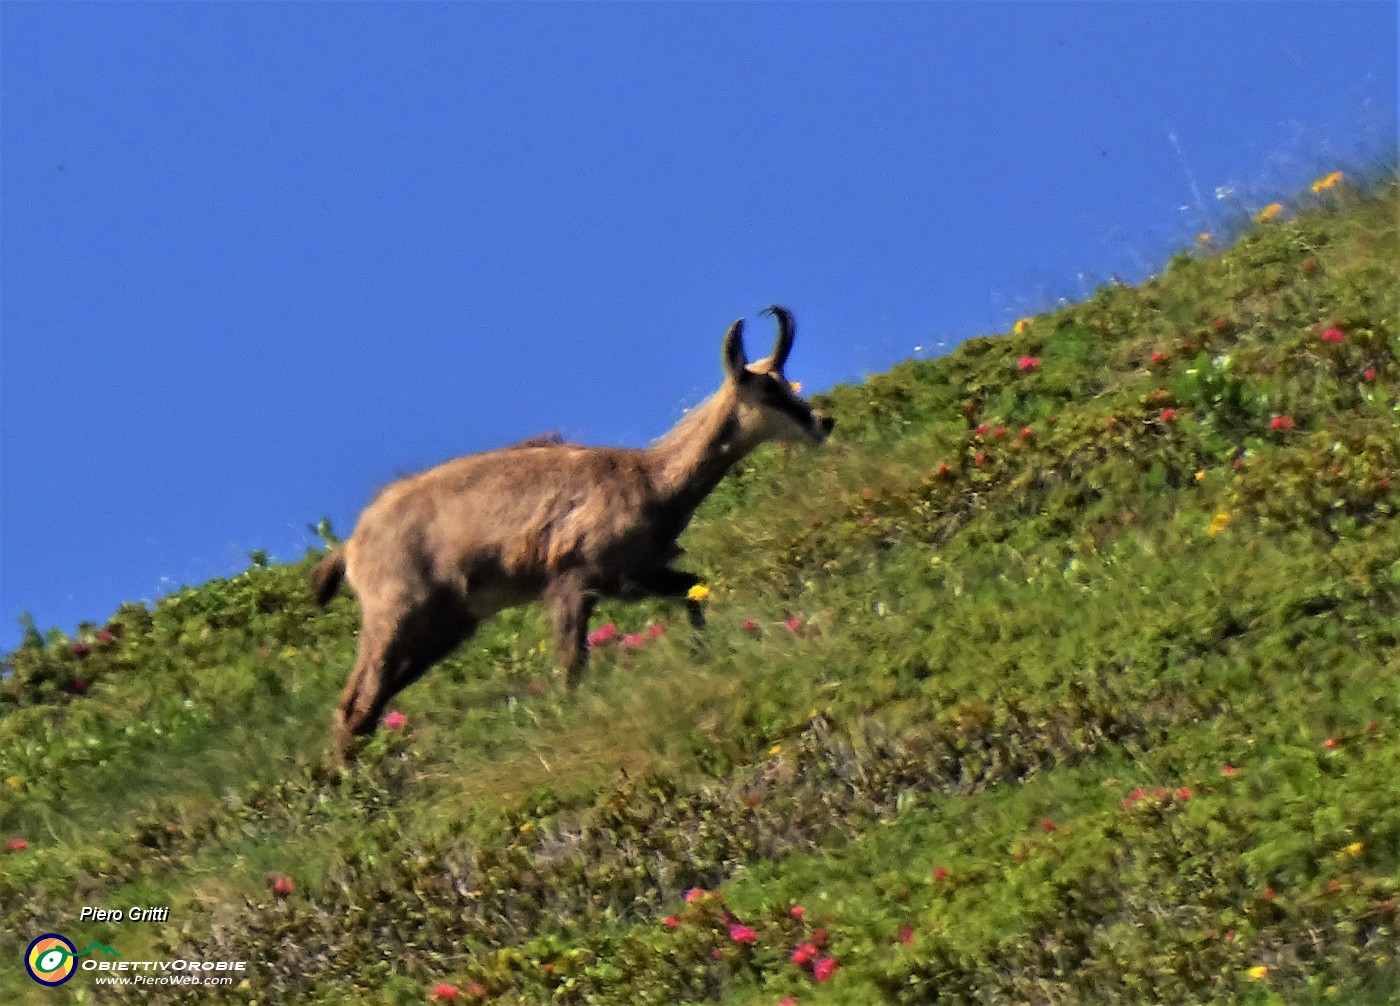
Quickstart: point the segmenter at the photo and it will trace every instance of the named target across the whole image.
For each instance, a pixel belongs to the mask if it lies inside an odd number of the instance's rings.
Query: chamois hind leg
[[[556,576],[547,587],[544,595],[549,609],[554,630],[557,658],[560,668],[565,672],[568,685],[571,689],[578,685],[588,657],[587,633],[589,620],[597,601],[597,595],[586,587],[583,576],[575,571]]]
[[[373,733],[389,701],[474,633],[478,622],[445,599],[420,604],[408,614],[395,620],[366,618],[355,668],[342,694],[334,720],[334,739],[336,760],[343,764],[348,758],[354,737]]]

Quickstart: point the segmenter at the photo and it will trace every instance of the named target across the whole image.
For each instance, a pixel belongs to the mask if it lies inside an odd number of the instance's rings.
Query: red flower
[[[1229,326],[1229,321],[1222,317],[1214,320],[1213,327],[1216,331],[1222,331]]]
[[[1038,368],[1040,364],[1040,359],[1036,357],[1027,355],[1020,358],[1017,362],[1018,369],[1023,372],[1032,371]]]
[[[1043,831],[1047,833],[1051,833],[1055,831],[1057,827],[1053,820],[1047,819],[1041,821],[1040,826]]]
[[[1177,413],[1174,408],[1163,408],[1160,412],[1160,417],[1163,422],[1170,423],[1175,420]]]
[[[486,988],[481,984],[477,982],[472,982],[467,988],[467,994],[474,999],[478,999],[485,998],[487,994]],[[545,965],[546,971],[552,971],[552,965]]]
[[[804,623],[801,618],[794,616],[785,620],[784,625],[791,633],[800,633],[804,627]]]
[[[1239,772],[1238,768],[1228,763],[1221,766],[1221,774],[1227,777],[1235,776]]]
[[[947,476],[952,471],[946,462],[940,462],[936,470],[936,474],[939,476]]]
[[[1019,438],[1023,441],[1027,441],[1033,439],[1035,435],[1034,430],[1028,426],[1022,428],[1019,433]]]
[[[1317,269],[1317,263],[1315,259],[1308,259],[1303,266],[1305,273],[1311,274]]]
[[[809,943],[798,946],[793,952],[790,959],[795,964],[802,966],[818,955],[818,949],[813,945]]]
[[[1327,737],[1322,743],[1322,745],[1325,749],[1332,750],[1338,747],[1340,743],[1336,737]]]
[[[998,426],[993,431],[993,437],[998,439],[1006,436],[1008,431],[1005,426]]]
[[[1275,415],[1271,418],[1270,425],[1270,429],[1274,431],[1284,431],[1294,429],[1296,424],[1293,418],[1287,415]]]
[[[813,978],[819,982],[827,980],[836,969],[836,963],[831,957],[821,957],[815,964],[813,970]]]
[[[662,920],[663,924],[669,929],[677,929],[680,923],[678,919],[674,916],[667,916]]]
[[[621,640],[621,645],[627,649],[636,649],[642,647],[646,641],[646,637],[639,633],[631,633],[623,636]]]
[[[736,923],[729,926],[729,936],[732,941],[748,945],[754,943],[757,938],[756,932],[751,928],[745,925]]]
[[[1192,796],[1192,791],[1186,787],[1182,787],[1178,789],[1177,794],[1178,798],[1182,800],[1189,800]]]
[[[799,905],[797,906],[793,906],[790,910],[790,914],[792,918],[799,922],[803,921],[805,913],[805,909]]]
[[[458,1000],[460,996],[459,990],[453,985],[449,983],[443,982],[435,986],[430,996],[433,1001],[441,1002],[454,1001]]]
[[[614,622],[609,622],[590,632],[588,636],[588,644],[592,649],[612,641],[618,634],[618,630]]]
[[[973,460],[976,465],[983,465],[986,459],[986,454],[980,452],[975,455]]]
[[[1345,336],[1342,330],[1334,325],[1326,329],[1322,334],[1321,338],[1327,342],[1336,344],[1344,341]]]
[[[295,882],[290,878],[281,874],[274,874],[269,876],[267,881],[268,885],[276,896],[283,899],[296,890]]]
[[[912,927],[908,925],[904,925],[900,930],[898,938],[900,942],[906,945],[912,945],[913,941],[913,932]]]
[[[948,878],[948,872],[945,867],[939,866],[934,869],[932,875],[934,882],[940,882]]]
[[[1159,364],[1165,362],[1168,358],[1168,354],[1161,351],[1153,351],[1149,357],[1150,362],[1154,364]]]
[[[398,710],[393,710],[383,717],[382,723],[385,728],[392,731],[398,730],[404,727],[407,721],[406,715],[402,712]]]
[[[110,645],[115,641],[115,637],[109,630],[104,628],[98,632],[96,637],[98,642],[103,645]]]
[[[984,423],[979,425],[974,429],[974,433],[981,436],[986,435],[990,430],[990,426]]]
[[[798,1002],[794,996],[787,996],[777,1004],[780,1006],[798,1006]]]
[[[89,680],[79,674],[72,679],[71,686],[72,692],[76,694],[85,694],[89,686]]]
[[[1368,367],[1363,373],[1363,377],[1366,382],[1374,382],[1377,373],[1375,367]]]
[[[15,837],[8,842],[6,847],[8,852],[18,852],[26,850],[30,844],[24,839],[19,837]]]
[[[1266,887],[1262,893],[1265,900],[1272,902],[1275,897],[1275,893],[1272,887]]]
[[[76,656],[80,658],[84,658],[90,653],[90,648],[85,644],[81,642],[74,642],[71,646],[71,652]]]
[[[749,617],[741,625],[741,630],[747,632],[756,634],[759,630],[759,624],[756,619]]]
[[[723,950],[719,946],[711,950],[711,957],[716,960],[722,959],[723,955]]]
[[[817,947],[821,947],[825,945],[827,941],[827,932],[825,928],[817,928],[812,935],[812,943]]]
[[[646,629],[646,634],[649,638],[654,639],[660,638],[665,632],[667,627],[662,623],[653,623]]]

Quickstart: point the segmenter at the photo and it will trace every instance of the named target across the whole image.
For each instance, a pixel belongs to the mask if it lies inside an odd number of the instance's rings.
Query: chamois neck
[[[726,385],[699,406],[689,412],[650,449],[656,487],[661,499],[682,506],[688,514],[711,492],[731,467],[749,453],[756,444],[745,442],[741,435],[733,389]]]

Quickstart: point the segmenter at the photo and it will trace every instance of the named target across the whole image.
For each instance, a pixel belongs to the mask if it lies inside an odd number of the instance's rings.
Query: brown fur
[[[721,388],[650,449],[585,447],[542,436],[499,450],[458,458],[388,486],[367,506],[350,538],[311,574],[317,599],[326,604],[344,575],[360,601],[363,622],[357,659],[335,715],[335,754],[344,760],[354,736],[372,732],[390,699],[472,635],[482,621],[506,607],[543,599],[550,608],[559,662],[574,686],[586,661],[588,619],[599,596],[634,600],[650,596],[682,600],[699,579],[668,564],[682,552],[676,542],[698,506],[733,464],[766,439],[823,441],[834,423],[792,393],[781,371],[792,342],[792,316],[775,307],[780,333],[773,357],[748,366],[742,347],[742,322],[736,322],[725,339],[726,380]],[[703,624],[699,603],[687,601],[693,624]]]

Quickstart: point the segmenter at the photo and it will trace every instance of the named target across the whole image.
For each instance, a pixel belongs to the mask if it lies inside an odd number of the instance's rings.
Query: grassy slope
[[[217,998],[261,1002],[422,1002],[440,980],[500,1003],[807,1003],[1384,1001],[1397,990],[1395,901],[1400,892],[1400,643],[1400,493],[1397,188],[1389,181],[1364,194],[1341,192],[1249,233],[1224,253],[1176,257],[1159,279],[1035,318],[1023,329],[829,393],[841,440],[822,456],[762,450],[709,500],[684,544],[715,590],[704,641],[678,627],[638,652],[600,651],[581,695],[569,700],[553,682],[538,612],[513,612],[401,699],[408,728],[379,738],[355,772],[338,778],[324,764],[328,715],[353,652],[354,602],[315,611],[304,583],[309,563],[260,568],[116,614],[108,630],[32,639],[13,655],[0,714],[0,838],[26,837],[29,849],[0,856],[0,1001],[125,1001],[80,975],[57,993],[29,984],[17,962],[27,939],[45,930],[114,944],[125,957],[239,957],[253,961],[250,985]],[[172,905],[169,924],[77,924],[79,906]],[[821,928],[836,972],[820,984],[788,957]],[[646,606],[605,610],[626,630],[675,616]],[[194,992],[132,992],[130,1002],[196,1001]],[[280,872],[297,884],[284,900],[266,886]],[[729,938],[736,920],[755,931],[752,944]],[[691,887],[722,892],[685,903]]]

